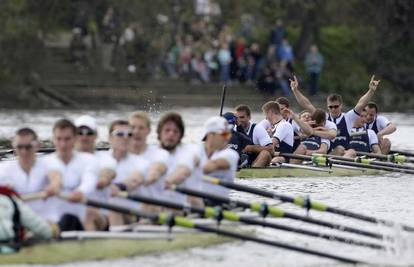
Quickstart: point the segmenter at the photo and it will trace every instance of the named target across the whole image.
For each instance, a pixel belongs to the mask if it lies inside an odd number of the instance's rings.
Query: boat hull
[[[254,178],[275,178],[298,177],[327,177],[350,176],[376,175],[381,173],[381,171],[372,169],[357,169],[332,167],[330,172],[326,172],[310,170],[296,168],[274,167],[267,167],[265,168],[245,168],[238,171],[236,175],[239,178],[243,178],[247,179]],[[326,170],[330,170],[327,167]]]

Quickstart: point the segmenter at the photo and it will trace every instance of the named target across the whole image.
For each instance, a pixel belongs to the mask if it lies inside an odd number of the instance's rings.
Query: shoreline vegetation
[[[169,77],[162,66],[179,36],[183,39],[203,33],[196,25],[205,25],[218,28],[205,40],[200,41],[202,47],[194,49],[194,57],[204,45],[220,40],[220,35],[231,36],[233,41],[244,38],[247,45],[255,44],[262,57],[266,56],[277,19],[283,21],[284,37],[291,45],[294,55],[294,74],[298,76],[306,94],[308,79],[304,63],[306,53],[312,44],[317,44],[325,62],[320,73],[320,92],[313,98],[324,107],[324,97],[330,93],[340,93],[346,105],[352,106],[356,98],[363,93],[372,74],[381,79],[381,86],[374,100],[378,103],[382,111],[414,111],[414,97],[412,72],[414,48],[413,43],[414,29],[409,22],[410,15],[414,9],[414,2],[393,0],[382,1],[380,6],[371,1],[340,2],[336,1],[285,2],[281,1],[268,2],[263,0],[242,2],[233,0],[218,3],[215,14],[198,14],[192,1],[177,2],[173,7],[165,1],[143,1],[127,2],[110,0],[104,1],[91,1],[83,5],[72,1],[41,1],[37,4],[24,0],[20,1],[6,1],[2,6],[0,20],[4,26],[0,31],[0,80],[0,108],[29,109],[71,109],[86,108],[97,109],[130,106],[136,109],[150,109],[157,106],[166,109],[176,106],[217,106],[222,85],[216,81],[204,82],[186,77]],[[279,88],[273,96],[260,94],[256,82],[234,83],[229,86],[228,106],[246,102],[255,106],[283,94]],[[108,7],[114,8],[116,16],[114,34],[117,38],[112,59],[113,71],[104,70],[102,63],[103,37],[104,29],[102,21]],[[85,35],[87,67],[72,61],[70,51],[75,29],[80,26]],[[132,65],[128,65],[128,51],[120,42],[124,29],[131,27],[136,31],[138,50]],[[132,70],[125,67],[133,66]]]

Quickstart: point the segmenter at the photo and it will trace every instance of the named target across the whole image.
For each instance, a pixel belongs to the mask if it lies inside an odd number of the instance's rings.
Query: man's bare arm
[[[303,108],[307,110],[311,113],[313,113],[316,109],[309,99],[302,94],[299,89],[299,83],[295,75],[293,81],[291,78],[290,81],[290,86],[293,93],[299,105]]]
[[[375,80],[375,76],[374,74],[371,78],[368,91],[360,98],[354,109],[357,113],[361,113],[361,112],[372,98],[375,93],[380,82],[380,80]]]

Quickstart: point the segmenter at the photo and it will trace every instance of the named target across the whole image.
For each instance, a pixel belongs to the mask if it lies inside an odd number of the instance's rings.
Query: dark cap
[[[225,112],[227,113],[223,114],[223,116],[227,121],[230,125],[236,125],[237,117],[233,114],[235,113],[229,112]]]

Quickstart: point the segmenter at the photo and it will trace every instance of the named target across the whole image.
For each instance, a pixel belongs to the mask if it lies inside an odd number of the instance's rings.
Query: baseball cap
[[[235,113],[229,112],[225,112],[227,113],[223,114],[223,117],[227,120],[228,124],[233,125],[233,126],[236,125],[237,119],[237,117],[233,114]]]
[[[96,119],[88,115],[83,115],[81,116],[75,120],[75,126],[79,128],[80,127],[87,127],[96,132],[97,130],[97,126]]]
[[[212,117],[207,120],[204,125],[205,131],[205,135],[207,135],[209,133],[221,133],[229,131],[233,128],[233,126],[229,124],[225,118],[217,116],[213,117]]]

